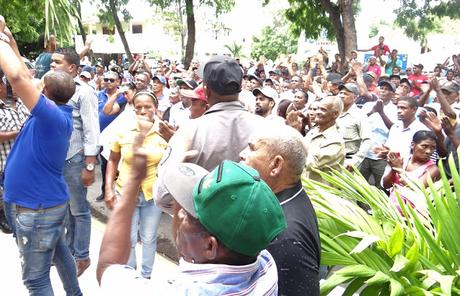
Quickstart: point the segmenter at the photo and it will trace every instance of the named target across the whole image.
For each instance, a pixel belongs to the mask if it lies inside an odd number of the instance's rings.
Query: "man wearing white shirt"
[[[187,90],[181,89],[179,93],[180,93],[180,100],[182,100],[171,107],[169,122],[173,127],[177,129],[187,121],[190,119],[190,110],[191,102],[192,98],[187,95]]]
[[[364,178],[369,181],[370,176],[372,175],[375,182],[376,186],[380,186],[380,181],[383,175],[387,163],[385,159],[380,158],[377,154],[373,152],[373,148],[380,147],[387,141],[390,127],[397,121],[397,106],[391,102],[396,90],[394,85],[391,82],[383,81],[379,84],[380,88],[380,97],[378,101],[365,103],[362,108],[363,113],[368,117],[367,121],[371,130],[371,147],[361,165],[360,171]]]
[[[382,149],[377,149],[377,155],[385,158],[389,151],[399,152],[403,159],[407,159],[410,155],[410,149],[413,136],[417,131],[424,130],[430,130],[426,126],[419,121],[415,116],[417,109],[417,102],[416,98],[410,97],[403,97],[399,99],[397,106],[397,112],[398,120],[390,129],[387,141]]]

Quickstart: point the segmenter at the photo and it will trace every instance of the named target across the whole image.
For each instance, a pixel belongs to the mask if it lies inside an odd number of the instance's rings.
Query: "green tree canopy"
[[[404,30],[405,34],[410,38],[416,41],[419,41],[423,51],[427,44],[427,37],[430,32],[441,32],[441,17],[447,17],[453,19],[460,19],[460,1],[458,0],[435,1],[431,0],[424,0],[421,6],[419,0],[401,0],[401,4],[399,8],[395,10],[397,17],[395,23]]]
[[[294,54],[297,50],[297,37],[291,34],[286,23],[282,24],[279,20],[274,22],[273,26],[267,26],[262,29],[260,36],[253,37],[253,42],[251,52],[251,57],[258,60],[260,56],[264,56],[268,59],[275,60],[279,55],[286,54]]]

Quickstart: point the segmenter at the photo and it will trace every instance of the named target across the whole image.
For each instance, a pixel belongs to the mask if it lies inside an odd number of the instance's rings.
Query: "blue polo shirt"
[[[107,92],[106,89],[99,91],[98,95],[98,103],[99,117],[100,131],[102,132],[119,114],[120,113],[108,116],[103,113],[103,109],[108,100]],[[127,102],[127,101],[123,93],[121,93],[117,96],[116,101],[122,109]]]
[[[69,199],[68,189],[63,176],[63,170],[72,131],[72,107],[65,105],[57,105],[42,94],[38,102],[31,112],[31,115],[22,128],[7,159],[5,170],[4,189],[4,198],[6,202],[15,203],[24,207],[35,209],[52,207],[63,203]]]

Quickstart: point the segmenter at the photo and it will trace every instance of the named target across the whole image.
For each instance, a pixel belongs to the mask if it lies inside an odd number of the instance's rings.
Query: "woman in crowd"
[[[402,159],[398,153],[393,152],[389,152],[387,158],[389,164],[382,179],[382,187],[386,189],[390,189],[390,199],[397,207],[401,212],[395,192],[395,188],[399,192],[403,202],[419,210],[426,208],[423,206],[424,200],[419,200],[424,197],[411,195],[403,189],[406,185],[401,175],[402,174],[414,181],[418,181],[424,187],[428,187],[428,179],[437,180],[441,174],[435,162],[430,157],[436,150],[436,136],[432,131],[422,130],[414,134],[411,146],[411,156],[407,159]]]
[[[131,234],[131,241],[132,247],[128,263],[132,268],[137,268],[135,249],[136,244],[138,240],[138,230],[140,235],[142,246],[142,265],[141,276],[145,278],[150,278],[155,257],[157,231],[161,215],[161,210],[153,203],[152,187],[156,180],[156,175],[157,167],[167,145],[166,141],[159,135],[154,126],[154,120],[158,104],[157,98],[152,92],[146,91],[140,91],[135,94],[133,98],[133,105],[136,116],[129,120],[125,121],[125,126],[116,133],[111,145],[111,149],[106,176],[105,201],[109,209],[112,209],[116,201],[120,196],[122,187],[129,174],[130,163],[133,157],[132,150],[132,146],[135,135],[140,131],[145,131],[146,135],[143,147],[147,151],[148,157],[146,176],[139,189],[139,193],[137,205],[132,221]],[[117,172],[118,164],[122,161],[115,187],[113,188]]]

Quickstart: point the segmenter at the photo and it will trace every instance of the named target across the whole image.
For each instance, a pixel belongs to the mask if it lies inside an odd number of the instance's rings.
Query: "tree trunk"
[[[333,26],[334,31],[336,38],[339,51],[342,61],[344,61],[346,56],[345,43],[345,37],[344,30],[341,19],[340,10],[339,6],[333,3],[329,0],[321,0],[321,4],[326,12],[328,13],[330,19]]]
[[[185,39],[186,33],[183,19],[182,8],[182,4],[181,0],[177,0],[177,13],[178,13],[181,26],[180,34],[181,48],[181,60],[184,61],[185,53]]]
[[[356,31],[355,22],[352,6],[354,0],[341,0],[340,2],[344,37],[345,44],[344,45],[344,55],[349,58],[352,50],[357,50],[357,35]]]
[[[115,1],[116,0],[109,0],[109,3],[111,11],[117,30],[119,34],[126,53],[128,59],[130,63],[133,63],[134,61],[125,36],[119,17],[118,19],[117,11],[117,7]]]
[[[77,19],[79,30],[82,37],[83,44],[85,44],[86,40],[86,33],[84,29],[83,25],[81,21],[81,8],[80,1],[76,1],[77,11],[78,14]]]
[[[85,44],[86,40],[86,33],[85,33],[83,25],[80,19],[78,19],[78,25],[81,36],[82,36],[83,44]]]
[[[184,63],[185,69],[188,69],[192,59],[193,59],[194,54],[195,36],[195,23],[193,7],[193,0],[185,0],[186,7],[187,25],[187,41],[185,53],[185,58]]]

